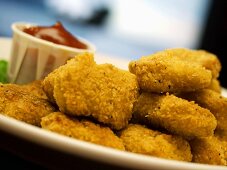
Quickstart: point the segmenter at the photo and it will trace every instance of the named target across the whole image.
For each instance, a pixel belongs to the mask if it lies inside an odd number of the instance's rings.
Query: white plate
[[[50,148],[64,153],[71,154],[77,160],[78,156],[87,159],[89,164],[89,159],[101,163],[106,163],[110,165],[118,166],[123,168],[144,169],[191,169],[189,170],[207,169],[205,170],[211,169],[215,170],[222,169],[227,169],[226,167],[220,166],[213,166],[202,164],[190,163],[163,159],[150,156],[141,155],[117,150],[105,147],[82,141],[74,139],[54,133],[44,130],[39,128],[11,118],[0,115],[0,130],[4,131],[9,134],[18,137],[23,140]],[[109,62],[115,65],[124,69],[127,69],[128,60],[114,57],[103,57],[106,55],[97,55],[96,60],[98,63]],[[7,38],[0,38],[0,57],[3,58],[8,59],[9,55],[11,39]],[[225,96],[227,94],[225,90],[222,91]]]

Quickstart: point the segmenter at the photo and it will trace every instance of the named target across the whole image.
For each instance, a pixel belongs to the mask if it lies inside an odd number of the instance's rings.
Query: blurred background
[[[217,54],[222,63],[223,67],[220,78],[221,84],[227,88],[227,78],[225,81],[225,75],[227,71],[227,61],[224,59],[227,52],[227,0],[164,0],[160,1],[154,0],[37,0],[33,1],[27,0],[0,0],[0,37],[12,37],[11,24],[16,21],[30,22],[47,26],[52,25],[57,21],[61,21],[67,30],[73,34],[87,39],[97,46],[97,52],[112,56],[130,59],[137,59],[143,55],[147,55],[163,49],[177,47],[183,47],[195,49],[204,49]]]

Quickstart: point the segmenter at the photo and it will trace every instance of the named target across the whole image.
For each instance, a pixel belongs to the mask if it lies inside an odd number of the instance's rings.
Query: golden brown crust
[[[42,85],[43,89],[46,94],[46,97],[47,95],[49,101],[52,103],[56,103],[54,98],[53,95],[54,86],[53,84],[55,77],[59,76],[57,75],[57,71],[55,69],[54,71],[47,75],[47,77],[43,80]]]
[[[219,165],[227,165],[227,153],[226,146],[223,145],[223,144],[218,138],[214,136],[209,136],[211,137],[203,138],[199,138],[195,139],[190,142],[191,147],[193,156],[193,162],[200,163],[210,164]]]
[[[186,60],[190,62],[194,62],[199,64],[212,72],[212,76],[214,79],[219,77],[219,75],[221,68],[221,64],[217,56],[207,51],[203,50],[194,50],[183,48],[173,48],[175,49],[170,49],[164,50],[169,53],[170,53],[175,56],[179,56],[177,57],[184,59],[182,60]]]
[[[136,75],[139,83],[140,88],[146,91],[155,92],[174,92],[189,91],[193,91],[204,88],[208,87],[210,85],[212,77],[211,71],[207,69],[198,62],[193,62],[190,60],[184,58],[186,57],[181,57],[180,53],[178,55],[178,49],[169,50],[158,52],[149,56],[143,57],[136,61],[131,61],[129,64],[129,71]]]
[[[54,82],[56,77],[58,77],[62,69],[63,71],[65,67],[70,67],[76,65],[77,61],[76,58],[73,58],[69,60],[68,59],[67,64],[61,66],[50,73],[45,78],[42,83],[42,87],[44,91],[45,92],[47,97],[48,97],[49,101],[55,104],[56,102],[53,95],[55,94],[53,94],[54,88]],[[91,55],[87,54],[84,54],[84,57],[90,58],[89,56]],[[91,62],[90,64],[92,64]]]
[[[214,116],[209,110],[202,108],[193,102],[188,101],[177,97],[173,95],[164,94],[164,95],[143,92],[140,96],[137,103],[135,104],[134,109],[133,117],[143,123],[145,123],[153,126],[160,127],[164,128],[174,134],[177,134],[186,137],[204,137],[208,136],[213,135],[215,129],[217,124],[217,122]]]
[[[71,118],[59,112],[54,112],[45,117],[42,118],[42,123],[41,121],[42,128],[68,136],[74,138],[85,141],[90,142],[101,145],[118,149],[123,150],[125,150],[124,146],[122,142],[113,132],[110,128],[99,125],[92,122],[84,119],[79,121],[79,120],[75,118]]]
[[[191,161],[192,157],[189,143],[185,140],[179,136],[169,135],[156,131],[147,128],[141,125],[134,124],[130,124],[126,129],[122,130],[120,137],[122,139],[125,146],[126,150],[131,152],[143,154],[160,157],[170,159],[185,161]]]
[[[48,99],[45,92],[44,91],[42,87],[42,80],[36,80],[28,84],[22,85],[19,87],[23,88],[32,94],[38,97],[38,98],[47,99]]]
[[[217,129],[215,130],[225,131],[227,134],[227,98],[226,98],[222,96],[218,93],[212,90],[206,89],[202,89],[204,90],[200,90],[193,93],[186,93],[182,95],[185,98],[189,100],[195,101],[197,103],[202,107],[209,109],[214,116],[216,117],[217,121]]]
[[[12,84],[6,84],[0,86],[0,94],[1,98],[0,99],[0,112],[4,115],[9,116],[33,125],[40,126],[40,124],[41,118],[45,116],[54,111],[56,109],[52,106],[50,104],[47,100],[40,98],[34,95],[25,89],[25,88],[18,85]]]
[[[138,84],[135,75],[134,75],[127,71],[121,70],[117,68],[110,64],[96,65],[93,58],[93,55],[89,54],[78,55],[74,60],[74,64],[67,65],[58,72],[58,76],[55,76],[54,80],[50,80],[52,85],[54,86],[53,94],[57,104],[60,110],[61,111],[67,114],[79,116],[92,116],[100,122],[104,123],[110,126],[114,129],[118,130],[125,127],[130,119],[131,119],[132,113],[133,104],[137,98],[138,94]]]
[[[215,79],[212,79],[211,83],[208,87],[208,89],[213,90],[218,93],[220,94],[221,92],[221,86],[219,80]]]

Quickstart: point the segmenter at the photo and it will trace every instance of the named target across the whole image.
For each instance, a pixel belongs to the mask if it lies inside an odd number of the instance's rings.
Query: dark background
[[[205,26],[205,30],[203,35],[202,40],[199,46],[199,48],[205,49],[217,55],[219,58],[222,64],[222,69],[220,77],[220,79],[222,86],[227,87],[227,76],[226,78],[227,72],[227,22],[227,1],[225,0],[213,0],[212,3],[211,8],[208,15],[208,19],[206,24]]]

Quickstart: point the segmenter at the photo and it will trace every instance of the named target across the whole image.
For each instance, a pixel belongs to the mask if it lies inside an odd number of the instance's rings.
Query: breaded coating
[[[28,91],[32,94],[38,97],[38,98],[47,99],[48,99],[45,92],[44,91],[42,87],[42,81],[40,80],[36,80],[28,84],[22,85],[19,87],[23,88]]]
[[[129,68],[130,72],[131,72],[137,76],[138,81],[140,88],[145,91],[154,92],[174,92],[189,91],[193,91],[205,88],[209,86],[211,82],[212,76],[211,71],[206,69],[200,64],[196,62],[191,62],[190,60],[186,60],[184,57],[180,57],[171,51],[164,51],[158,52],[149,56],[143,57],[136,61],[131,61],[129,64]]]
[[[215,135],[220,141],[227,142],[227,132],[225,131],[215,131]],[[227,153],[226,152],[226,154],[227,154]]]
[[[160,95],[161,94],[147,93],[143,92],[140,96],[137,103],[135,104],[134,109],[133,117],[140,122],[151,126],[164,128],[170,132],[175,134],[189,138],[198,137],[205,137],[213,135],[214,131],[216,127],[217,123],[216,119],[210,111],[199,106],[193,102],[188,101],[177,97],[173,95],[166,94]]]
[[[200,105],[202,107],[209,109],[214,116],[216,117],[217,121],[217,129],[215,130],[225,131],[227,134],[227,98],[226,98],[220,95],[222,94],[216,92],[212,90],[206,89],[202,89],[204,90],[197,91],[193,93],[186,93],[181,96],[189,100],[194,101]]]
[[[74,66],[77,62],[75,58],[72,59],[67,61],[67,64],[61,66],[56,69],[47,75],[45,79],[44,79],[42,83],[42,87],[48,98],[50,102],[55,104],[56,102],[54,98],[54,93],[53,95],[54,87],[54,82],[55,78],[59,76],[59,72],[60,73],[62,69],[63,71],[65,67],[70,67],[72,65]],[[91,60],[90,65],[91,65],[95,64],[94,60],[93,63]],[[85,55],[84,57],[86,57]]]
[[[219,77],[219,75],[221,68],[221,63],[216,55],[213,54],[207,51],[203,50],[194,50],[183,48],[172,48],[174,49],[169,49],[165,50],[166,52],[178,57],[184,60],[186,60],[190,62],[194,62],[199,64],[201,65],[212,72],[212,76],[214,79]]]
[[[131,118],[132,114],[133,104],[138,97],[138,85],[137,81],[136,76],[127,71],[121,70],[117,68],[110,64],[105,64],[99,65],[95,64],[92,54],[85,53],[74,58],[74,64],[66,65],[59,70],[54,73],[58,75],[50,79],[47,77],[51,83],[53,87],[54,85],[53,95],[60,110],[65,113],[70,115],[81,116],[90,116],[94,117],[98,121],[108,125],[112,128],[118,130],[123,128],[127,126],[128,122]],[[44,88],[45,90],[45,84],[43,84]]]
[[[178,160],[185,161],[190,161],[192,160],[192,156],[189,143],[185,140],[179,136],[169,135],[156,131],[149,129],[144,126],[136,124],[131,124],[125,129],[121,131],[120,137],[123,141],[126,150],[131,152],[143,154],[160,157],[162,158]]]
[[[211,137],[202,138],[198,138],[191,141],[190,142],[191,147],[193,156],[193,162],[200,163],[210,164],[219,165],[227,165],[227,151],[225,147],[221,141],[216,137],[214,136],[209,136]]]
[[[20,120],[33,125],[40,126],[40,124],[41,118],[45,116],[54,111],[55,111],[55,108],[46,100],[38,97],[34,95],[20,86],[19,85],[11,84],[1,84],[0,87],[0,113],[7,116]]]
[[[209,89],[213,90],[218,93],[220,94],[221,92],[221,86],[219,80],[215,79],[212,79],[211,83],[208,88]]]
[[[84,120],[79,120],[75,118],[69,117],[64,114],[60,112],[54,112],[42,118],[41,126],[45,129],[74,138],[85,141],[90,142],[101,145],[118,149],[123,150],[125,150],[124,146],[121,139],[116,136],[110,128],[102,126],[98,124],[96,124],[88,120],[82,119]]]
[[[223,132],[218,131],[220,132],[216,131],[215,134],[215,135],[220,142],[221,142],[223,150],[224,150],[224,157],[226,161],[227,164],[227,132],[225,132],[221,131]]]
[[[46,95],[48,98],[48,99],[50,102],[55,104],[56,102],[53,95],[54,87],[54,85],[53,85],[55,77],[57,77],[58,70],[54,70],[53,72],[49,73],[45,79],[43,80],[42,85],[43,89],[46,94]],[[59,69],[61,68],[60,66]]]

